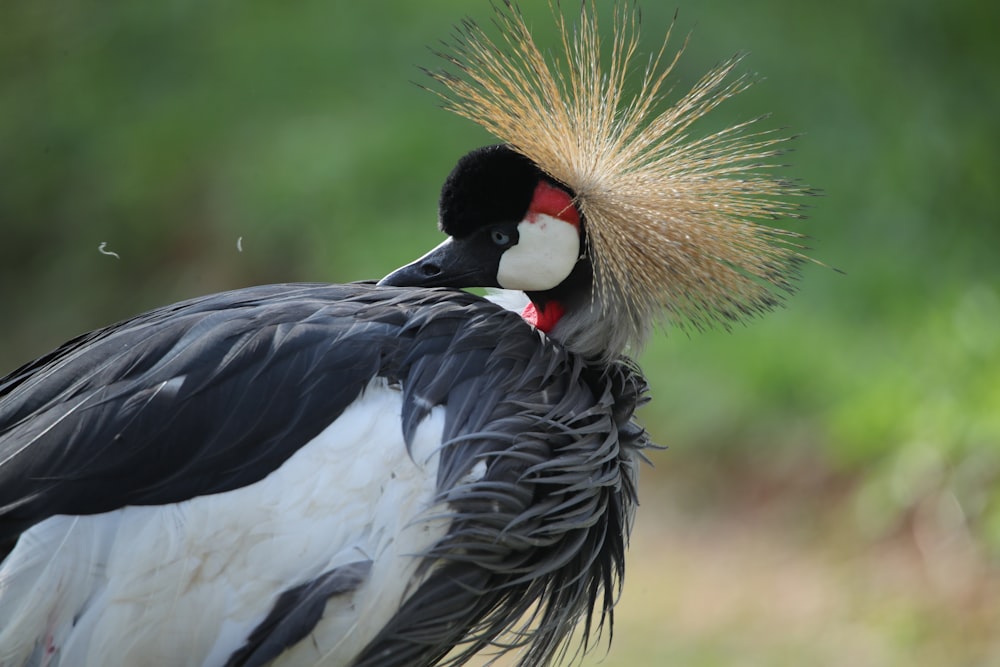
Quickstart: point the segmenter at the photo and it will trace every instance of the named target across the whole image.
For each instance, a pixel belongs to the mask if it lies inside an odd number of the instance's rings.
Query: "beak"
[[[490,271],[490,262],[474,251],[469,243],[449,238],[417,260],[394,271],[379,281],[377,285],[425,287],[453,287],[457,288],[478,287],[498,287],[495,266]]]

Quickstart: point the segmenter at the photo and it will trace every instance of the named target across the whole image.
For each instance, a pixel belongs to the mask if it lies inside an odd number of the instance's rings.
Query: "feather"
[[[803,185],[774,176],[772,160],[792,137],[773,131],[757,129],[758,118],[697,138],[691,137],[692,123],[753,83],[748,75],[734,75],[741,58],[734,57],[702,77],[686,94],[669,106],[663,100],[669,79],[683,48],[671,56],[666,52],[672,25],[659,51],[650,58],[633,97],[625,92],[638,52],[639,23],[638,10],[626,3],[616,3],[609,46],[600,35],[594,2],[583,2],[573,27],[559,6],[551,8],[561,37],[561,52],[550,58],[535,41],[517,4],[495,5],[495,23],[501,34],[495,39],[475,22],[465,21],[441,55],[449,68],[428,73],[439,85],[432,90],[443,98],[445,108],[476,122],[570,189],[584,218],[596,285],[593,296],[605,318],[627,329],[621,343],[640,344],[652,323],[662,318],[682,327],[725,326],[776,306],[790,292],[804,257],[799,234],[761,224],[782,217],[800,217],[800,197],[815,193]]]

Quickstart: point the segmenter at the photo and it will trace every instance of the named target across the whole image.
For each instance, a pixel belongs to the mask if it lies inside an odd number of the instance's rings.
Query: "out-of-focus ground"
[[[845,528],[841,492],[830,491],[804,498],[770,497],[767,488],[740,488],[726,504],[695,510],[679,493],[662,490],[676,476],[698,477],[690,471],[648,475],[641,488],[643,498],[629,555],[624,593],[616,610],[613,644],[598,646],[581,664],[596,666],[731,666],[971,667],[1000,665],[1000,576],[967,532],[953,530],[948,519],[939,516],[948,506],[924,508],[893,533],[875,541]],[[514,659],[504,659],[498,665],[515,665]]]

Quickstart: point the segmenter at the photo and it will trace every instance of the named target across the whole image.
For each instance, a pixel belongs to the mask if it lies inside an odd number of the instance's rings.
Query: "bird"
[[[559,38],[554,48],[537,43],[518,5],[506,1],[493,7],[494,35],[470,19],[458,25],[440,52],[442,68],[428,71],[428,87],[449,110],[480,124],[500,141],[463,155],[444,181],[437,208],[442,244],[379,280],[344,284],[300,283],[254,286],[182,301],[79,336],[0,379],[0,546],[0,665],[404,666],[463,665],[476,656],[512,653],[523,667],[580,656],[612,627],[636,505],[639,469],[653,444],[636,413],[649,400],[646,380],[633,358],[655,327],[723,328],[770,310],[792,293],[806,253],[799,233],[773,226],[774,219],[799,218],[808,187],[775,174],[788,135],[759,128],[757,118],[697,138],[691,124],[753,82],[733,58],[712,70],[674,103],[663,101],[677,57],[666,50],[671,28],[628,95],[640,35],[636,6],[616,4],[609,38],[594,3],[582,3],[572,18],[552,7]],[[522,300],[516,307],[465,290],[474,287],[508,290]]]

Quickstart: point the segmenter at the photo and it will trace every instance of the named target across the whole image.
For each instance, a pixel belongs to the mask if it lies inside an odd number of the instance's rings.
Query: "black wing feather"
[[[224,667],[262,667],[269,664],[283,652],[308,635],[322,617],[329,598],[354,591],[363,583],[371,569],[372,561],[358,561],[334,569],[315,579],[288,590],[279,596],[268,616],[252,631],[243,645],[229,657]]]
[[[162,504],[248,485],[266,476],[337,417],[376,376],[403,387],[402,433],[408,438],[433,406],[446,406],[437,488],[452,517],[448,536],[423,556],[424,581],[355,660],[355,667],[388,667],[463,663],[484,646],[506,641],[527,647],[519,664],[546,665],[568,648],[573,627],[582,619],[585,635],[608,622],[623,567],[624,550],[635,501],[635,463],[648,438],[633,420],[634,409],[644,401],[645,383],[628,361],[592,366],[536,332],[517,315],[463,292],[354,285],[270,285],[209,296],[155,311],[81,337],[0,380],[0,541],[54,514],[98,513],[130,504]],[[288,590],[232,659],[254,665],[306,636],[321,616],[323,599],[347,591],[346,579],[332,577]],[[481,462],[482,478],[468,475]]]
[[[443,315],[493,305],[456,291],[433,291],[354,285],[281,285],[256,287],[208,296],[150,312],[78,338],[0,381],[0,543],[53,514],[95,514],[128,505],[164,504],[241,487],[262,479],[341,414],[375,375],[399,375],[401,338],[413,338],[429,321],[414,329],[412,314],[429,308]]]
[[[581,650],[594,629],[611,628],[612,612],[624,568],[624,553],[636,499],[635,481],[639,452],[649,444],[646,434],[633,420],[635,409],[645,401],[645,382],[627,360],[593,366],[523,327],[506,326],[498,320],[456,328],[448,350],[469,350],[468,364],[479,367],[478,374],[465,373],[466,365],[428,349],[410,371],[409,382],[420,376],[421,399],[446,406],[446,420],[438,474],[438,491],[450,509],[450,533],[425,556],[426,579],[353,663],[351,667],[458,667],[487,646],[524,648],[517,665],[548,665],[572,649],[573,629],[582,621]],[[484,463],[483,477],[471,480],[468,473],[479,463]],[[459,382],[443,381],[445,373]]]

